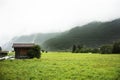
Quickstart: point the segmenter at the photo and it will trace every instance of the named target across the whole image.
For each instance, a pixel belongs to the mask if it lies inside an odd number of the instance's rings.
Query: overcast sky
[[[120,0],[0,0],[0,45],[1,45],[12,38],[12,37],[24,34],[28,34],[40,32],[41,33],[55,32],[59,32],[67,30],[73,27],[78,25],[82,25],[92,21],[107,21],[112,20],[118,18],[120,18]]]

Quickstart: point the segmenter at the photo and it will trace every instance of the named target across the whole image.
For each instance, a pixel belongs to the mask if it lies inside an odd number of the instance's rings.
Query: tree
[[[80,53],[82,51],[80,50],[84,48],[84,46],[82,45],[83,44],[77,46],[77,53]]]
[[[0,51],[2,51],[2,47],[0,45]]]
[[[76,45],[73,45],[72,49],[72,53],[75,53],[76,51]]]
[[[90,51],[93,53],[99,53],[100,52],[100,48],[94,48]]]
[[[90,48],[84,47],[79,51],[82,53],[88,53],[92,52],[92,49]]]
[[[82,45],[78,45],[80,44],[76,45],[73,45],[72,52],[73,53],[80,53],[84,46]]]
[[[116,41],[113,45],[113,48],[112,53],[120,53],[120,41]]]
[[[36,45],[32,47],[33,48],[28,51],[28,56],[31,58],[35,58],[33,57],[40,58],[41,57],[40,48],[40,46],[38,45]]]
[[[35,45],[33,48],[33,49],[35,52],[35,56],[36,58],[40,58],[41,56],[40,50],[40,46],[39,45]]]
[[[78,49],[82,49],[83,47],[83,45],[78,45],[77,47]]]
[[[112,53],[112,47],[113,49],[112,45],[104,45],[100,47],[100,52],[103,54],[108,53]]]

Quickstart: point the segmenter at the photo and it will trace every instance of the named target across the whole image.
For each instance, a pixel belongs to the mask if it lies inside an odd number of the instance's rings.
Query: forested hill
[[[74,44],[85,45],[87,47],[98,47],[104,44],[114,43],[112,42],[119,39],[120,39],[120,19],[118,19],[108,22],[92,22],[82,26],[78,26],[71,29],[71,30],[60,33],[48,33],[44,34],[40,33],[28,35],[18,36],[20,37],[15,37],[10,41],[3,46],[4,49],[7,50],[11,50],[12,48],[12,44],[16,42],[25,42],[23,43],[30,42],[34,42],[38,44],[43,48],[47,50],[56,50],[54,51],[61,50],[70,50],[71,48]]]
[[[64,33],[60,36],[55,37],[44,42],[43,44],[45,49],[50,50],[69,50],[72,46],[73,45],[75,44],[84,45],[88,47],[98,47],[104,44],[109,44],[114,42],[112,41],[115,41],[119,39],[120,39],[120,19],[117,19],[112,21],[106,22],[92,22],[83,26],[78,26]]]

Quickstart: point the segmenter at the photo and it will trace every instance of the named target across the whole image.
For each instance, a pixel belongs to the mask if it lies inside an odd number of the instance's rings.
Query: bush
[[[29,58],[36,58],[34,57],[39,58],[41,57],[40,49],[40,46],[38,45],[36,45],[32,47],[33,48],[29,50],[27,54]]]
[[[34,53],[35,55],[34,50],[30,49],[32,50],[29,50],[27,54],[29,58],[34,58],[35,57]]]

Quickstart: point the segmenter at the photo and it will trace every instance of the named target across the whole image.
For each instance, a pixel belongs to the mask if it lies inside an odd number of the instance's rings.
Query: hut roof
[[[32,43],[13,43],[13,47],[12,45],[13,48],[18,47],[16,48],[23,47],[32,47],[36,44]]]

